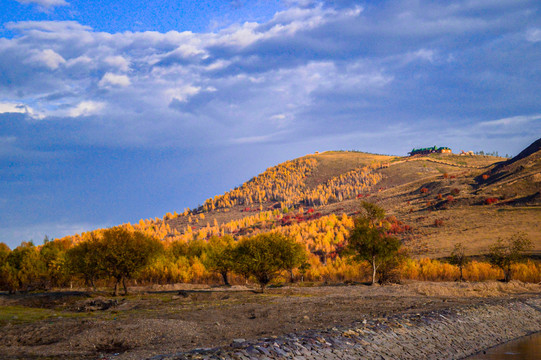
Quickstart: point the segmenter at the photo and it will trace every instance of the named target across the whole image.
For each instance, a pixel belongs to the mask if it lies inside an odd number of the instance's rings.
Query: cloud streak
[[[59,6],[67,6],[70,4],[64,0],[15,0],[18,2],[22,4],[32,4],[37,5],[42,8],[45,9],[53,8]]]

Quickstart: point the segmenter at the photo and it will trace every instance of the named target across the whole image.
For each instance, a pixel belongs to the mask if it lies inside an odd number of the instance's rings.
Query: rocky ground
[[[293,359],[297,360],[322,359],[409,359],[413,360],[432,359],[461,359],[491,347],[541,330],[541,298],[518,301],[501,301],[451,309],[445,309],[413,314],[402,314],[369,320],[347,327],[335,327],[321,331],[305,331],[299,334],[288,334],[284,336],[251,341],[236,339],[228,346],[211,349],[200,349],[174,354],[153,356],[151,360],[225,359],[241,359],[245,360],[268,359]]]
[[[0,296],[0,353],[5,359],[86,358],[136,359],[149,358],[183,358],[195,349],[220,347],[220,351],[234,351],[230,355],[239,352],[242,356],[278,358],[303,353],[312,349],[340,350],[338,345],[353,341],[359,351],[378,352],[377,343],[399,336],[409,339],[412,355],[417,347],[416,333],[411,331],[419,323],[434,324],[424,328],[423,336],[428,343],[437,344],[439,334],[454,325],[434,321],[442,316],[458,319],[466,324],[474,324],[479,317],[459,318],[455,315],[482,306],[487,331],[491,323],[497,324],[498,311],[494,310],[516,306],[519,321],[523,315],[535,320],[531,313],[533,307],[520,308],[526,302],[534,303],[541,295],[541,285],[517,283],[504,284],[497,282],[471,283],[445,283],[412,282],[401,285],[380,286],[352,285],[271,288],[265,295],[244,287],[220,288],[181,285],[148,289],[134,289],[134,294],[126,297],[113,298],[104,293],[70,292]],[[487,337],[501,340],[508,336],[519,336],[523,333],[509,331],[501,335]],[[278,343],[278,350],[269,357],[260,347],[265,348]],[[541,328],[541,322],[524,324],[525,328],[532,328],[536,324]],[[465,354],[472,344],[466,343],[460,354]],[[342,358],[351,358],[353,353],[342,353]],[[367,348],[365,343],[376,344],[374,348]],[[305,349],[292,347],[302,344]],[[457,335],[471,339],[470,335]]]

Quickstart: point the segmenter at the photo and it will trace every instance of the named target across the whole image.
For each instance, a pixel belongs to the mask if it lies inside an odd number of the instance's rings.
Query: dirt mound
[[[94,299],[90,299],[79,303],[76,307],[77,311],[82,312],[88,312],[93,311],[106,310],[115,307],[119,305],[119,301],[115,299],[96,298]]]

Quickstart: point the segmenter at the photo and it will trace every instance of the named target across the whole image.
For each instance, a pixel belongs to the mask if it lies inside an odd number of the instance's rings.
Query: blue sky
[[[12,247],[31,239],[39,243],[45,235],[55,237],[155,216],[196,206],[207,198],[233,188],[272,165],[318,150],[351,149],[390,154],[404,154],[413,147],[444,145],[455,149],[516,154],[541,135],[541,3],[532,0],[394,1],[285,1],[170,1],[144,2],[45,0],[0,0],[0,203],[0,240]]]

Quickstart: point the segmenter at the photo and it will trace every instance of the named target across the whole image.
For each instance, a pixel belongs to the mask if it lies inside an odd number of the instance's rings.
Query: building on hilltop
[[[410,156],[419,155],[424,155],[434,153],[451,154],[452,152],[450,148],[448,147],[439,147],[434,146],[434,147],[414,149],[408,153]]]

